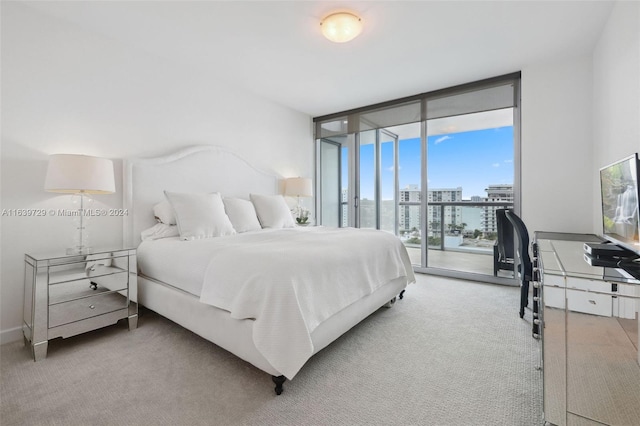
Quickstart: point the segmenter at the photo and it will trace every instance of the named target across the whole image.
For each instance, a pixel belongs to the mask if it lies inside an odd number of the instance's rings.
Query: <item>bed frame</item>
[[[279,180],[277,176],[258,170],[233,152],[217,146],[204,145],[190,147],[162,157],[124,160],[124,208],[128,209],[124,231],[124,242],[136,248],[139,244],[141,231],[154,225],[153,206],[164,198],[164,190],[183,192],[219,192],[226,196],[248,199],[249,193],[277,194]],[[184,327],[232,353],[271,375],[278,395],[283,391],[284,376],[267,361],[256,348],[252,339],[253,319],[240,320],[231,318],[229,312],[201,303],[197,297],[175,287],[146,276],[141,273],[138,277],[138,303]],[[391,281],[374,292],[339,312],[322,323],[311,334],[315,354],[382,306],[390,306],[398,294],[402,293],[407,283],[405,278]]]

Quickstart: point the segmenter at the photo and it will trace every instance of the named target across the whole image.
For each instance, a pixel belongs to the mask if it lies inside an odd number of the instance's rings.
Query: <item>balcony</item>
[[[481,202],[462,201],[458,202],[430,202],[427,206],[427,263],[423,266],[422,253],[422,226],[418,227],[422,207],[420,202],[399,202],[401,228],[398,233],[407,248],[413,264],[419,268],[425,267],[459,272],[477,274],[493,277],[493,249],[497,236],[495,218],[495,209],[504,208],[513,208],[513,202]],[[513,273],[509,271],[498,271],[498,278],[513,278]],[[413,223],[408,226],[407,216],[413,218]]]

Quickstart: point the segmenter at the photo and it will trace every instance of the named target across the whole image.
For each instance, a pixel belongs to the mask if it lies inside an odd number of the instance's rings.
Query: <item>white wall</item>
[[[117,194],[94,196],[96,202],[105,207],[122,207],[122,159],[167,153],[185,145],[198,144],[214,144],[228,147],[259,168],[284,176],[313,176],[313,144],[311,118],[216,80],[214,76],[173,63],[36,12],[18,3],[5,3],[2,7],[2,84],[1,209],[70,208],[70,197],[43,192],[48,155],[55,153],[79,153],[115,159]],[[71,245],[72,227],[70,218],[3,216],[1,222],[0,338],[2,342],[20,338],[22,322],[24,253],[57,251]],[[93,246],[122,244],[122,220],[114,218],[94,218],[89,224]]]
[[[617,2],[594,51],[593,60],[594,78],[593,127],[594,145],[593,143],[594,170],[625,157],[635,152],[640,153],[640,2]],[[600,209],[600,200],[598,174],[593,174],[594,210]],[[594,221],[594,232],[601,232],[600,216],[595,216]]]
[[[561,58],[553,62],[534,64],[523,68],[522,73],[522,217],[529,231],[584,232],[591,232],[594,213],[592,207],[592,173],[592,78],[591,55]]]
[[[640,150],[640,2],[615,2],[613,10],[592,53],[581,57],[560,58],[554,62],[533,64],[522,69],[522,182],[523,202],[522,215],[530,231],[542,230],[551,231],[601,233],[600,213],[599,168]]]

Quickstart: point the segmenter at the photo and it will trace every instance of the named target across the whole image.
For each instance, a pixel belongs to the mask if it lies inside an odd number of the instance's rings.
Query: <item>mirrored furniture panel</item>
[[[547,425],[640,425],[640,354],[638,350],[639,331],[640,281],[623,269],[591,266],[584,258],[584,243],[597,243],[603,241],[595,235],[540,232],[535,232],[540,272],[542,307],[541,315],[542,323],[543,378],[544,394],[544,418]]]
[[[47,254],[25,254],[24,313],[23,329],[25,344],[30,345],[35,362],[47,356],[48,341],[58,337],[65,338],[116,323],[120,319],[127,318],[130,331],[137,327],[138,308],[137,303],[137,273],[136,250],[129,248],[95,250],[90,254],[79,254],[67,255],[62,252]]]

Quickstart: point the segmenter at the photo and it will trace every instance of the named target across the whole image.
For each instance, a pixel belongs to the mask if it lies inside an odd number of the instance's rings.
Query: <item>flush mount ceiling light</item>
[[[331,41],[338,43],[348,42],[358,36],[362,30],[362,20],[357,16],[348,12],[339,12],[326,16],[321,22],[321,28],[324,36]]]

